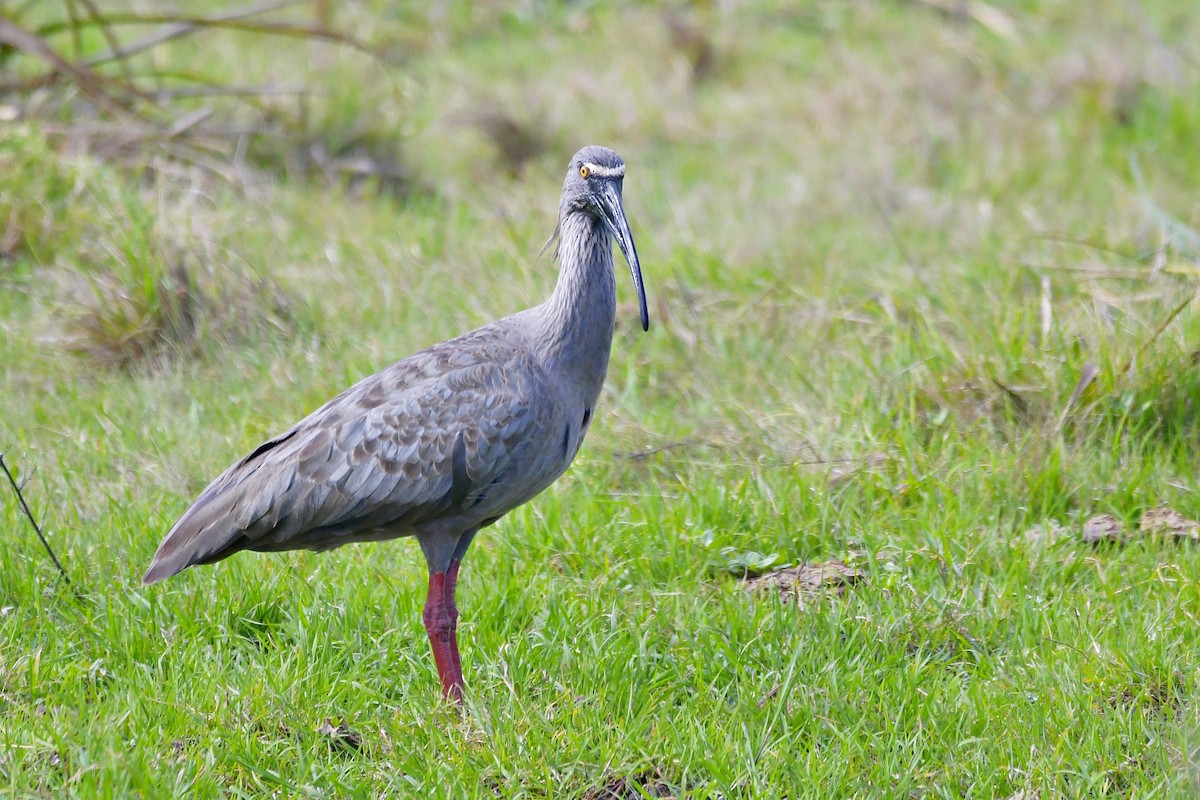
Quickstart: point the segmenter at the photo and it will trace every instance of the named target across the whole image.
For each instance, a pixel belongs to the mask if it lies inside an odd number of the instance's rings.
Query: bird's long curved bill
[[[644,331],[648,331],[649,321],[647,302],[636,248],[623,207],[619,188],[613,183],[608,183],[600,193],[599,202],[606,223],[629,265],[638,297],[641,322]]]

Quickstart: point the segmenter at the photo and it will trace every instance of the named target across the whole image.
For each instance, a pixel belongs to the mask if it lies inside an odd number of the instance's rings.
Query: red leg
[[[445,589],[445,600],[453,628],[456,632],[459,615],[456,603],[456,589],[460,565],[461,561],[453,560],[446,574]],[[452,653],[455,667],[461,684],[462,681],[461,660],[455,633],[452,643]]]
[[[449,572],[432,573],[430,577],[427,598],[423,614],[423,619],[431,645],[442,687],[442,696],[461,703],[464,686],[456,638],[457,610],[454,601],[454,587],[457,578],[458,562],[453,562]]]

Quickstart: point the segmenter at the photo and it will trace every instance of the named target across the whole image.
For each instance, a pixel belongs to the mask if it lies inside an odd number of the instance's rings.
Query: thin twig
[[[295,97],[312,94],[320,96],[323,94],[305,87],[237,86],[214,86],[192,86],[157,89],[152,91],[155,99],[163,102],[181,98],[215,98],[232,97],[236,98]]]
[[[634,461],[642,461],[656,455],[676,449],[690,447],[701,443],[697,440],[691,437],[681,440],[669,442],[640,451],[636,451],[619,453],[613,453],[614,456]]]
[[[41,528],[38,524],[25,500],[21,489],[7,465],[4,461],[3,454],[0,454],[0,466],[17,496],[20,505],[43,545],[67,586],[73,589],[74,587],[67,573],[51,547]]]
[[[1021,414],[1027,414],[1029,409],[1028,404],[1018,392],[992,376],[990,379],[993,384],[1001,389]]]
[[[891,375],[891,379],[897,379],[912,370],[941,357],[937,354],[935,354],[910,364],[897,372]]]
[[[185,116],[177,120],[166,133],[166,139],[172,139],[177,138],[197,125],[201,124],[211,117],[213,113],[211,106],[204,106]]]
[[[40,38],[30,33],[4,17],[0,16],[0,44],[7,45],[49,65],[51,75],[62,76],[70,76],[81,91],[98,104],[118,114],[127,111],[120,100],[105,90],[102,84],[106,80],[103,76],[74,64],[63,58]]]
[[[83,46],[80,26],[74,0],[66,0],[65,4],[70,28],[71,38],[73,49],[73,56],[76,60],[81,57],[83,52]]]
[[[197,30],[201,26],[195,19],[165,23],[156,31],[128,45],[111,47],[109,52],[94,56],[81,63],[83,66],[92,67],[115,60],[124,61],[130,57],[158,45],[189,34]],[[275,2],[252,6],[206,19],[209,23],[230,22],[277,11],[295,5],[295,2]],[[106,24],[118,23],[127,21],[125,17],[115,18],[112,14],[104,20]],[[162,22],[161,18],[146,22]]]
[[[101,34],[109,45],[110,49],[114,51],[118,49],[119,43],[110,26],[106,24],[100,12],[91,0],[78,0],[86,9],[88,14],[99,29]],[[119,60],[119,66],[127,83],[133,84],[133,77],[129,63],[126,59]],[[78,23],[73,26],[73,34],[78,35]]]
[[[95,63],[125,57],[155,44],[190,33],[195,30],[222,29],[308,39],[319,39],[350,47],[385,63],[395,63],[390,56],[355,36],[321,29],[316,26],[283,22],[255,22],[247,18],[296,4],[291,2],[260,5],[222,15],[205,16],[170,13],[155,14],[139,13],[109,13],[101,18],[106,25],[137,25],[160,24],[164,26],[162,30],[149,35],[149,39],[126,46],[122,51],[112,52],[94,57]],[[168,39],[155,39],[165,35]]]
[[[1194,294],[1189,296],[1173,309],[1169,315],[1158,325],[1149,338],[1144,341],[1118,374],[1119,379],[1125,377],[1131,370],[1134,365],[1148,346],[1160,337],[1165,330],[1178,315],[1191,303],[1195,296]]]
[[[100,95],[99,101],[114,104],[118,99],[100,91],[99,83],[106,80],[120,85],[127,92],[147,100],[146,93],[132,80],[128,58],[163,43],[209,29],[223,29],[295,38],[324,40],[352,48],[387,64],[396,65],[396,59],[355,36],[307,25],[282,22],[256,21],[250,18],[298,5],[298,0],[263,3],[209,17],[172,14],[118,13],[100,14],[85,0],[90,12],[87,19],[51,23],[38,28],[35,34],[19,28],[11,22],[0,16],[0,44],[6,44],[47,64],[50,71],[36,76],[0,82],[0,92],[25,92],[55,84],[62,78],[70,78],[82,89]],[[47,38],[68,25],[73,32],[85,27],[99,27],[111,46],[108,51],[78,62],[73,62],[61,57],[45,43]],[[116,25],[146,25],[159,24],[160,29],[128,45],[120,45],[110,31]],[[95,66],[118,61],[127,78],[124,84],[94,71]]]

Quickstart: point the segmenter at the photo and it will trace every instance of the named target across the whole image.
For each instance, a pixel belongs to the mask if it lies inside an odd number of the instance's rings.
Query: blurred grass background
[[[1055,522],[1071,532],[1102,511],[1129,525],[1163,504],[1196,519],[1200,223],[1200,10],[1167,0],[630,4],[300,3],[217,25],[248,6],[73,2],[3,4],[0,43],[0,442],[80,593],[67,592],[6,491],[0,571],[0,785],[15,796],[988,797],[1162,797],[1196,793],[1198,556],[1189,544],[1151,539],[1108,549],[1026,533]],[[611,145],[627,160],[626,200],[651,295],[651,333],[639,332],[627,278],[604,404],[577,464],[550,491],[479,537],[463,574],[461,639],[473,707],[462,722],[436,712],[436,686],[419,619],[425,567],[411,542],[272,557],[246,555],[147,590],[137,582],[163,532],[213,474],[353,381],[429,344],[542,300],[556,280],[552,260],[535,256],[554,226],[563,165],[585,143]],[[729,567],[834,560],[863,571],[863,583],[800,606],[744,592]],[[188,15],[193,31],[79,73],[88,60],[156,35]],[[348,752],[317,730],[327,718],[354,729],[362,743]]]

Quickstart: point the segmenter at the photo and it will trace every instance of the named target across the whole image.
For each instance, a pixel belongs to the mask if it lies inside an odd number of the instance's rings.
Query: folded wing
[[[452,352],[425,351],[355,385],[281,435],[265,443],[214,480],[165,536],[143,581],[159,581],[191,565],[214,562],[241,550],[327,549],[351,541],[400,535],[439,517],[463,513],[487,498],[494,504],[532,435],[551,414],[545,389],[533,385],[542,373],[518,351],[497,353],[495,343],[486,343],[487,352],[474,352],[459,341]]]

